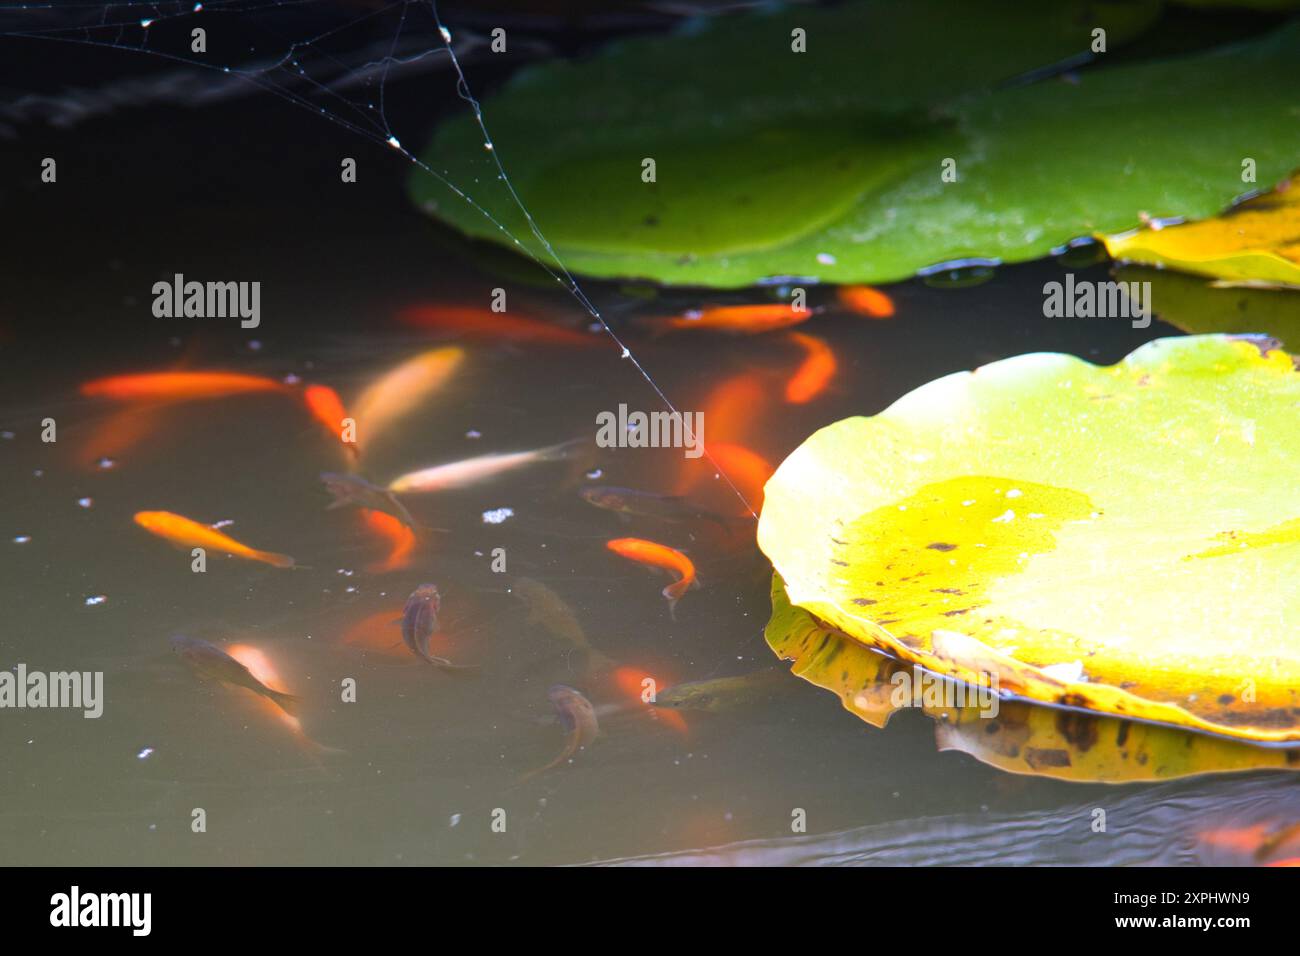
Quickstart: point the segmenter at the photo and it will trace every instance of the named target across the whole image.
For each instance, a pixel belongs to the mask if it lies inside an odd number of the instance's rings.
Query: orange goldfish
[[[89,468],[106,458],[115,458],[129,451],[146,438],[156,437],[163,427],[167,406],[160,403],[130,404],[118,408],[104,420],[93,425],[94,430],[80,446],[77,451],[77,461],[81,466]]]
[[[763,501],[763,488],[775,469],[763,456],[741,445],[728,443],[707,443],[706,451],[719,470],[723,471],[754,510],[760,509]]]
[[[342,401],[335,390],[327,386],[319,385],[308,385],[303,391],[303,397],[309,411],[315,419],[323,425],[328,432],[338,438],[343,444],[346,450],[355,458],[359,454],[354,438],[353,441],[345,430],[344,421],[348,416]]]
[[[789,338],[806,351],[806,358],[786,384],[785,396],[787,403],[800,404],[809,402],[825,391],[838,368],[833,350],[820,338],[798,332],[789,332]]]
[[[389,551],[383,561],[372,564],[368,570],[374,573],[384,573],[403,569],[409,566],[416,542],[416,536],[413,530],[396,517],[385,512],[362,508],[361,513],[368,529],[389,542]]]
[[[445,347],[422,353],[400,364],[383,375],[363,391],[355,404],[353,417],[356,424],[356,439],[363,447],[372,444],[377,435],[416,408],[446,384],[464,359],[465,352],[457,347]]]
[[[706,447],[706,452],[714,442],[746,440],[755,423],[762,419],[772,390],[766,374],[750,371],[727,378],[712,389],[704,400],[702,412],[709,438]],[[683,496],[713,474],[713,466],[704,458],[684,463],[674,487],[674,494]]]
[[[173,513],[164,511],[142,511],[134,515],[135,522],[144,529],[175,544],[188,548],[199,547],[233,556],[268,564],[281,568],[293,568],[296,560],[287,555],[250,548],[212,527]]]
[[[694,565],[686,555],[675,549],[647,540],[635,538],[621,538],[608,541],[606,546],[611,551],[625,558],[650,566],[676,572],[680,577],[664,588],[662,594],[668,600],[670,611],[674,610],[677,603],[687,590],[699,586]]]
[[[615,669],[612,676],[615,685],[621,693],[633,702],[644,706],[648,716],[683,735],[688,734],[688,726],[682,715],[674,710],[658,710],[653,707],[659,689],[664,683],[646,672],[633,667],[621,666]]]
[[[231,372],[206,372],[179,371],[120,375],[97,379],[81,385],[81,393],[88,397],[102,397],[123,401],[181,401],[221,397],[256,392],[288,392],[290,387],[284,383],[267,377]]]
[[[797,309],[787,303],[768,303],[764,304],[721,306],[689,311],[666,320],[666,326],[671,329],[703,329],[734,334],[758,334],[801,323],[810,319],[814,312],[806,308]]]
[[[878,289],[865,285],[840,286],[837,290],[837,295],[840,302],[846,309],[868,317],[882,319],[892,317],[895,313],[895,306],[890,296]]]
[[[398,314],[398,321],[407,325],[461,335],[477,334],[499,339],[540,342],[549,344],[585,347],[601,343],[601,338],[595,335],[531,318],[498,313],[487,309],[459,306],[426,305],[409,307]]]

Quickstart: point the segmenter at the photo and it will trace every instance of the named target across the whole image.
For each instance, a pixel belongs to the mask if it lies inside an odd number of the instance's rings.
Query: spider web
[[[168,103],[201,106],[263,91],[320,117],[381,148],[393,150],[485,218],[508,244],[536,264],[577,302],[670,412],[681,413],[570,272],[518,194],[489,131],[489,121],[467,78],[464,62],[489,48],[490,41],[480,28],[455,29],[444,21],[435,0],[209,0],[205,2],[143,2],[87,3],[63,2],[0,4],[0,38],[79,44],[166,60],[174,68],[87,89],[11,95],[0,99],[0,137],[15,135],[15,126],[40,120],[62,128],[121,109]],[[482,180],[476,176],[474,185],[454,182],[406,147],[389,117],[388,87],[395,78],[436,71],[447,72],[458,97],[471,111],[484,145],[484,179],[499,184],[510,217],[524,226],[513,231],[503,220],[508,216],[477,197]],[[243,31],[254,23],[259,31],[243,59],[227,62],[191,53],[191,30],[234,23]],[[510,36],[511,52],[535,56],[550,53],[549,44],[525,37]],[[704,446],[704,456],[756,521],[757,515],[749,501]],[[303,27],[303,13],[331,21],[313,26],[307,39],[289,38]],[[695,7],[665,6],[661,11],[676,16],[697,13]]]

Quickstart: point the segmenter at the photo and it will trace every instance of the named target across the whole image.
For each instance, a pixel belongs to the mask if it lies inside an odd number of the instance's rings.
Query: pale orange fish
[[[356,423],[356,439],[362,449],[373,444],[378,435],[422,404],[445,385],[463,361],[466,353],[461,348],[449,346],[424,352],[404,362],[387,372],[365,389],[354,404],[353,418]]]
[[[517,469],[540,463],[564,460],[587,443],[584,439],[533,450],[508,453],[495,453],[430,467],[402,475],[388,484],[388,490],[395,493],[432,493],[469,487]]]
[[[837,362],[833,350],[821,338],[798,332],[790,332],[788,337],[806,352],[806,357],[794,374],[786,383],[785,396],[787,403],[802,404],[813,400],[825,391],[837,370]]]
[[[414,663],[417,662],[395,631],[395,624],[401,620],[403,615],[402,605],[394,608],[381,610],[369,615],[348,628],[341,638],[341,643],[368,651],[373,651]]]
[[[121,375],[97,379],[81,385],[81,394],[90,397],[102,397],[122,401],[180,401],[224,397],[232,395],[260,392],[287,392],[291,388],[284,383],[267,377],[233,372],[210,371],[206,372],[176,371]]]
[[[409,307],[398,314],[398,321],[406,325],[460,335],[480,335],[492,338],[570,346],[586,347],[604,343],[600,336],[528,317],[496,312],[483,308],[449,305],[425,305]]]
[[[371,564],[368,569],[373,573],[384,573],[409,568],[416,543],[415,531],[397,518],[384,512],[363,508],[361,512],[366,527],[372,532],[387,541],[389,548],[388,553],[382,561]]]
[[[284,683],[272,659],[262,648],[249,644],[236,643],[223,647],[226,653],[245,668],[256,680],[269,689],[283,687]],[[341,754],[341,750],[323,745],[308,735],[304,729],[301,720],[297,715],[274,705],[272,701],[263,696],[257,699],[258,704],[287,728],[299,743],[314,755]]]
[[[699,586],[694,565],[685,554],[667,546],[643,539],[633,538],[620,538],[607,541],[607,548],[620,556],[643,564],[678,573],[678,579],[663,589],[663,596],[668,600],[670,611],[674,610],[677,603],[687,590]]]
[[[346,451],[356,458],[359,453],[355,441],[348,439],[344,420],[349,417],[342,401],[336,391],[328,386],[313,384],[303,389],[303,399],[310,413],[327,431],[342,443]]]
[[[895,306],[890,296],[878,289],[865,285],[850,285],[837,288],[837,296],[840,302],[846,309],[865,316],[882,319],[892,317],[895,313]]]
[[[216,529],[176,514],[164,511],[141,511],[134,515],[135,522],[144,529],[177,545],[188,548],[201,547],[207,550],[268,564],[281,568],[293,568],[296,560],[287,555],[250,548]]]
[[[671,329],[703,329],[734,334],[758,334],[802,323],[812,317],[813,311],[806,308],[798,309],[787,303],[720,306],[688,311],[667,320],[664,324]]]
[[[90,468],[102,460],[116,458],[132,450],[145,439],[158,436],[168,409],[165,403],[129,404],[116,409],[104,420],[88,427],[94,429],[76,451],[78,465]]]
[[[755,511],[762,507],[765,484],[775,470],[771,463],[757,452],[738,444],[708,442],[706,446],[706,451],[719,470],[725,473]]]

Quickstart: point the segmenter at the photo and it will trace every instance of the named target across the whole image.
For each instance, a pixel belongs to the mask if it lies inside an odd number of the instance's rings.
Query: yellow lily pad
[[[1160,228],[1144,228],[1124,234],[1101,237],[1111,257],[1122,261],[1161,266],[1212,277],[1227,283],[1300,288],[1300,189],[1287,180],[1275,190],[1246,201],[1211,219]]]
[[[1209,335],[1155,340],[1112,367],[1098,367],[1066,354],[1028,354],[936,380],[910,393],[876,416],[847,419],[818,431],[787,458],[767,484],[758,542],[784,581],[792,603],[859,643],[972,685],[994,681],[1002,692],[1033,701],[1267,742],[1300,742],[1300,429],[1300,379],[1289,356],[1268,341]]]
[[[1300,769],[1300,749],[1263,746],[1183,729],[999,698],[996,707],[923,705],[922,711],[934,720],[937,749],[961,751],[1003,771],[1072,781],[1114,784],[1166,780],[1212,773]],[[790,604],[779,575],[773,575],[772,615],[764,634],[777,657],[793,662],[792,672],[815,685],[836,692],[846,709],[879,729],[912,698],[906,681],[916,680],[916,667],[885,655],[823,625],[809,613]]]
[[[1149,299],[1158,318],[1188,333],[1262,333],[1278,339],[1293,355],[1300,354],[1300,297],[1284,289],[1235,286],[1224,287],[1205,277],[1141,266],[1123,266],[1115,269],[1115,278],[1122,282],[1144,281],[1151,283]]]

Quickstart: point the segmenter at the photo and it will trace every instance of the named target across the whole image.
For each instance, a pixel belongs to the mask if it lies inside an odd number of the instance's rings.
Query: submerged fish
[[[200,547],[213,551],[268,564],[281,568],[294,568],[295,559],[285,554],[258,550],[245,545],[216,529],[180,515],[165,511],[141,511],[134,514],[134,521],[141,527],[158,536],[184,547]]]
[[[658,707],[689,711],[703,711],[716,713],[764,703],[780,690],[789,689],[792,684],[789,673],[778,666],[743,675],[698,681],[679,683],[657,693],[651,704]]]
[[[834,352],[826,342],[814,336],[798,332],[790,332],[788,337],[805,351],[806,357],[794,374],[788,381],[785,388],[786,402],[793,404],[807,403],[823,393],[836,373],[837,364]]]
[[[214,644],[200,639],[179,635],[170,638],[173,650],[197,672],[205,676],[248,689],[269,699],[289,715],[296,716],[301,701],[299,697],[270,688],[255,677],[248,667]]]
[[[425,584],[417,588],[407,600],[401,620],[402,640],[414,655],[435,667],[452,672],[471,672],[479,670],[476,666],[457,665],[443,658],[429,655],[429,643],[431,636],[439,630],[438,614],[441,600],[437,587],[431,584]]]
[[[748,504],[751,510],[756,512],[762,507],[765,484],[774,472],[774,468],[767,459],[747,447],[737,444],[720,442],[706,444],[706,450],[709,457],[737,488]]]
[[[209,371],[205,372],[164,372],[133,374],[105,377],[85,383],[81,386],[81,394],[90,397],[102,397],[124,401],[178,401],[222,397],[238,394],[269,391],[288,392],[289,386],[275,379],[242,373]]]
[[[417,527],[415,520],[400,501],[390,490],[370,482],[358,475],[326,472],[319,475],[326,489],[334,498],[325,510],[331,510],[350,505],[390,515],[412,529]]]
[[[569,761],[579,750],[590,746],[599,733],[598,723],[595,711],[591,703],[583,694],[571,687],[557,684],[549,688],[548,697],[555,708],[559,719],[568,734],[565,747],[553,760],[544,766],[522,775],[519,782],[524,782]]]
[[[402,475],[389,483],[388,490],[397,493],[431,493],[468,487],[517,469],[539,463],[563,460],[586,443],[585,439],[567,442],[536,450],[509,453],[495,453],[435,466]]]
[[[677,572],[679,578],[663,589],[662,593],[669,603],[670,612],[674,611],[677,603],[687,590],[699,586],[694,565],[686,555],[675,549],[647,540],[635,538],[621,538],[608,541],[606,546],[611,551],[625,558],[654,567]]]
[[[468,306],[428,305],[408,307],[398,314],[398,321],[407,325],[460,335],[483,335],[491,338],[582,347],[602,344],[602,339],[595,335],[532,318],[492,311],[488,309]]]
[[[878,289],[865,285],[850,285],[837,288],[837,296],[841,304],[850,311],[873,318],[889,318],[895,314],[895,306],[890,296]]]
[[[544,584],[531,578],[521,576],[514,579],[511,590],[522,598],[529,610],[528,623],[538,625],[555,637],[565,641],[586,654],[588,671],[603,670],[615,665],[611,659],[591,646],[580,623],[569,604],[553,590]]]
[[[701,519],[716,523],[729,531],[729,519],[692,505],[682,496],[664,495],[627,488],[608,486],[590,486],[579,490],[583,499],[596,507],[615,512],[621,517],[632,516],[651,517],[673,522],[680,522]]]
[[[673,329],[699,328],[736,334],[757,334],[801,323],[812,317],[813,313],[810,309],[797,309],[787,303],[767,303],[744,305],[720,306],[688,311],[666,321],[667,327]]]
[[[347,452],[355,459],[359,453],[356,443],[346,437],[345,424],[348,415],[341,399],[335,390],[327,386],[319,385],[308,385],[303,391],[303,397],[308,409],[314,418],[331,434],[342,443]]]
[[[360,513],[368,530],[385,539],[389,545],[389,551],[385,558],[368,566],[367,570],[373,573],[385,573],[403,569],[409,566],[416,544],[416,532],[390,514],[363,508]]]
[[[464,359],[465,351],[456,347],[445,347],[424,352],[400,364],[387,372],[364,390],[355,403],[353,418],[356,424],[356,441],[363,449],[373,444],[376,437],[398,420],[419,406],[446,383]]]

